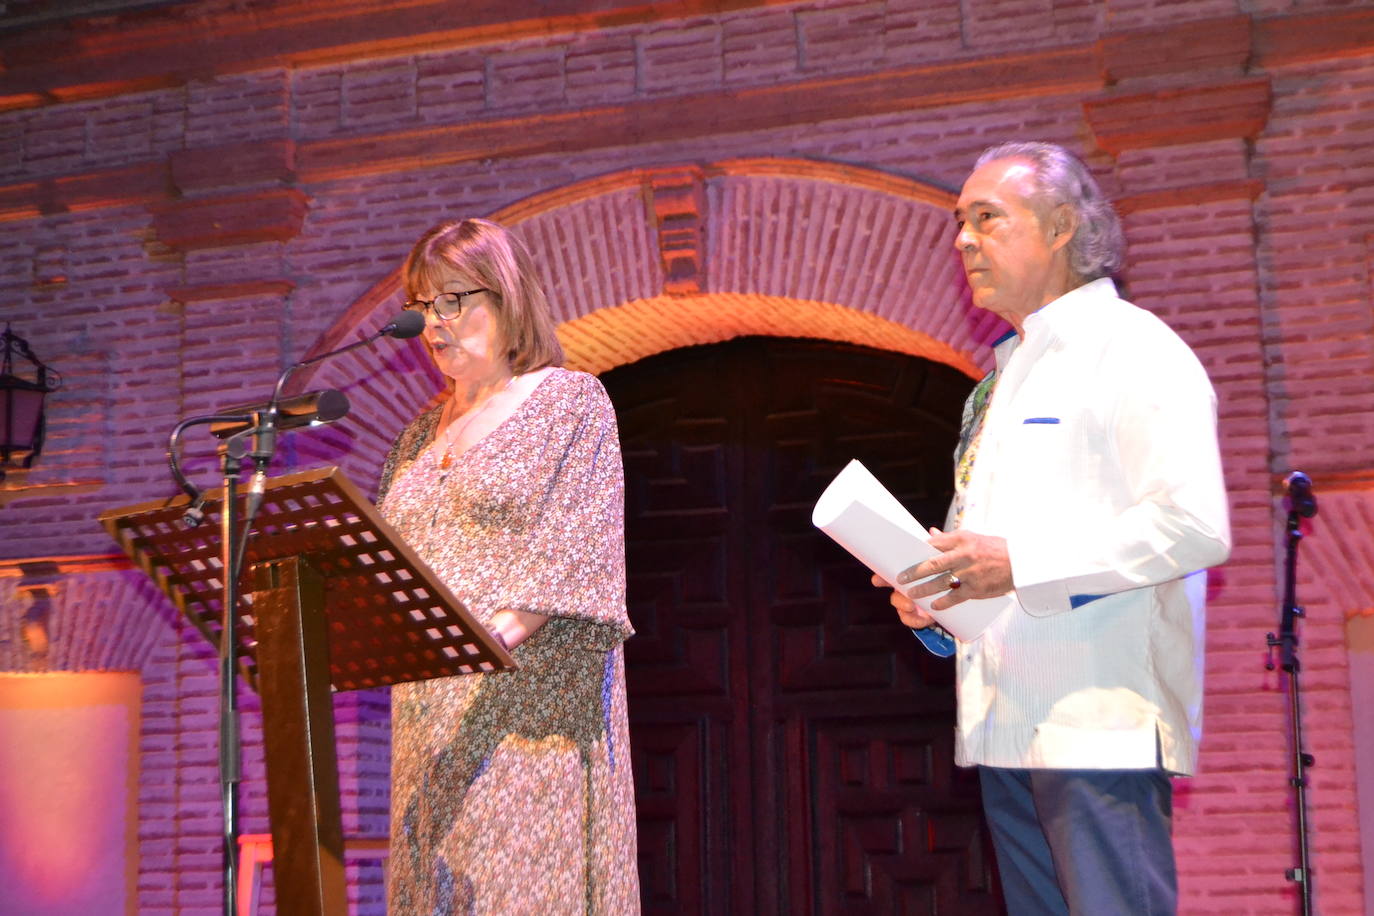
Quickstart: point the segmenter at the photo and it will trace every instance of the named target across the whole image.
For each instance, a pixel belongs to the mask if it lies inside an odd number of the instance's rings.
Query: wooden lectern
[[[342,831],[331,688],[341,691],[516,667],[509,653],[434,576],[338,468],[328,467],[271,479],[248,540],[236,633],[244,677],[261,695],[277,901],[291,913],[346,916]],[[223,590],[219,519],[223,489],[207,494],[205,523],[190,529],[181,520],[190,501],[184,496],[105,512],[99,517],[106,530],[216,648],[221,636]]]

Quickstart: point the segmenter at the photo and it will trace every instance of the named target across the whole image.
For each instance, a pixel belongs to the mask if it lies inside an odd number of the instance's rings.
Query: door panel
[[[751,338],[675,351],[608,372],[603,378],[618,411],[625,460],[630,615],[638,633],[626,649],[632,751],[639,807],[641,880],[647,913],[975,913],[999,911],[974,776],[952,765],[953,707],[952,664],[926,654],[903,627],[860,565],[810,525],[811,508],[824,487],[850,458],[860,458],[925,524],[940,524],[949,498],[950,462],[963,398],[973,382],[951,369],[908,356],[821,341]]]

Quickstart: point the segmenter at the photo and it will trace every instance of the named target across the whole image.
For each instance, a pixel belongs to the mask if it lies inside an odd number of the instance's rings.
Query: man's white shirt
[[[1193,772],[1201,725],[1206,568],[1224,562],[1230,551],[1228,512],[1216,432],[1216,396],[1204,369],[1187,345],[1157,317],[1119,298],[1111,279],[1100,279],[1073,290],[1026,318],[1021,339],[1013,336],[997,345],[998,376],[965,495],[961,529],[1006,538],[1018,598],[1022,606],[996,620],[979,639],[958,645],[959,716],[955,760],[962,765],[1081,769],[1131,769],[1161,766],[1174,773]]]

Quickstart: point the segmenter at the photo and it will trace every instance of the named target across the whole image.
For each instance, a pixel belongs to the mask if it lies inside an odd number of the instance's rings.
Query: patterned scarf
[[[993,369],[978,383],[965,403],[961,427],[961,438],[954,455],[955,469],[955,488],[953,522],[952,528],[957,530],[961,521],[965,505],[965,495],[976,456],[986,414],[996,382],[997,370]]]

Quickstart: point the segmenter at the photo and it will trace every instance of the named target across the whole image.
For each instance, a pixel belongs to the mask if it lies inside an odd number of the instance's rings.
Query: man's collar
[[[1028,316],[1023,323],[1023,330],[1028,335],[1042,324],[1053,324],[1059,316],[1072,312],[1079,306],[1104,298],[1117,298],[1118,294],[1113,280],[1109,277],[1102,277],[1083,284],[1065,293]]]
[[[1015,330],[1010,330],[992,344],[999,372],[1023,340],[1029,337],[1049,333],[1057,322],[1068,320],[1080,306],[1092,307],[1093,303],[1104,298],[1117,298],[1118,294],[1114,283],[1109,276],[1090,281],[1060,296],[1027,317],[1022,326],[1022,335],[1018,336]]]
[[[1021,343],[1021,339],[1013,328],[993,342],[993,347],[997,370],[1001,371],[1012,354]]]

